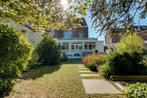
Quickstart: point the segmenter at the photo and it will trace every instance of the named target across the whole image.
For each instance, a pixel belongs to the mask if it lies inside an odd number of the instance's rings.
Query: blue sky
[[[96,33],[96,29],[95,31],[94,27],[92,27],[92,22],[90,12],[87,12],[87,15],[85,17],[88,27],[89,31],[89,37],[92,38],[98,38],[98,40],[104,40],[104,33],[102,36],[98,37],[99,33]],[[140,25],[146,25],[147,27],[147,16],[146,18],[141,20],[136,16],[134,19],[135,19],[135,23],[137,23],[134,25],[139,25],[139,21],[140,21]]]

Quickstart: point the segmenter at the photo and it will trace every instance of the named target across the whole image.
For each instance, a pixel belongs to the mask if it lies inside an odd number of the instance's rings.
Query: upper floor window
[[[64,32],[64,38],[67,39],[71,39],[72,37],[72,32]]]
[[[83,33],[79,33],[79,38],[84,38],[84,34]]]

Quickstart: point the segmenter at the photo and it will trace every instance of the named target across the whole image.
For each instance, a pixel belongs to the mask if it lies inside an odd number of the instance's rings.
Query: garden
[[[1,49],[0,54],[0,95],[7,95],[12,89],[16,81],[21,75],[21,73],[23,73],[32,68],[36,68],[36,67],[45,65],[48,66],[58,65],[64,58],[64,57],[58,49],[56,42],[56,39],[51,36],[47,35],[44,36],[44,37],[39,43],[36,47],[34,47],[28,42],[27,38],[25,38],[23,34],[8,26],[9,25],[0,24],[0,45]]]
[[[110,80],[114,80],[121,81],[122,85],[125,86],[124,92],[125,92],[128,98],[146,98],[147,96],[147,88],[146,90],[147,83],[145,82],[147,75],[147,56],[146,52],[147,50],[144,46],[143,39],[142,41],[141,37],[134,33],[132,33],[130,32],[129,34],[125,35],[122,37],[120,42],[119,42],[115,51],[111,51],[107,54],[96,54],[94,53],[91,55],[84,56],[82,59],[83,62],[86,67],[93,71],[97,71],[99,75],[100,75],[106,79]],[[142,78],[135,78],[139,76]],[[128,77],[129,75],[129,79]],[[141,77],[142,76],[144,77]]]
[[[81,25],[77,23],[77,19],[81,22],[86,15],[89,11],[92,19],[93,25],[99,33],[101,36],[101,32],[107,32],[113,27],[118,28],[121,26],[125,28],[131,28],[131,26],[134,22],[134,18],[139,12],[140,19],[146,18],[147,9],[147,5],[146,0],[138,0],[134,1],[126,0],[70,0],[61,0],[61,2],[56,2],[56,0],[0,0],[0,97],[13,98],[54,98],[100,98],[104,97],[111,98],[118,97],[122,98],[122,95],[92,94],[86,94],[83,87],[80,76],[78,72],[77,66],[83,63],[79,62],[68,62],[65,54],[60,51],[57,46],[57,40],[54,36],[49,34],[50,31],[55,30],[64,30],[68,31],[72,28],[79,28]],[[120,80],[121,85],[125,86],[124,93],[126,97],[131,98],[147,98],[147,83],[145,82],[147,73],[147,50],[144,46],[143,40],[136,34],[132,32],[126,33],[122,32],[124,35],[121,40],[118,44],[116,50],[112,51],[107,54],[99,54],[95,53],[91,55],[84,56],[82,60],[85,66],[98,74],[103,78],[107,80]],[[43,37],[41,41],[35,46],[31,44],[26,36],[23,35],[28,31],[20,28],[21,26],[26,27],[25,26],[29,27],[29,31],[35,33],[39,33]],[[133,15],[132,10],[137,12]],[[129,78],[125,77],[129,76]]]

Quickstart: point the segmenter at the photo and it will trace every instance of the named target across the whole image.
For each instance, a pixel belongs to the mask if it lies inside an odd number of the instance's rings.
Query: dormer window
[[[72,37],[72,32],[64,32],[64,39],[71,39]]]

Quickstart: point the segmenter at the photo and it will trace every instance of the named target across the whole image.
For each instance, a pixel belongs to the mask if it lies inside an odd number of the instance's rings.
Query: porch
[[[103,43],[104,42],[93,39],[87,39],[85,40],[58,40],[58,48],[70,58],[81,58],[81,56],[88,54],[90,54],[96,50],[99,52],[103,52]]]

